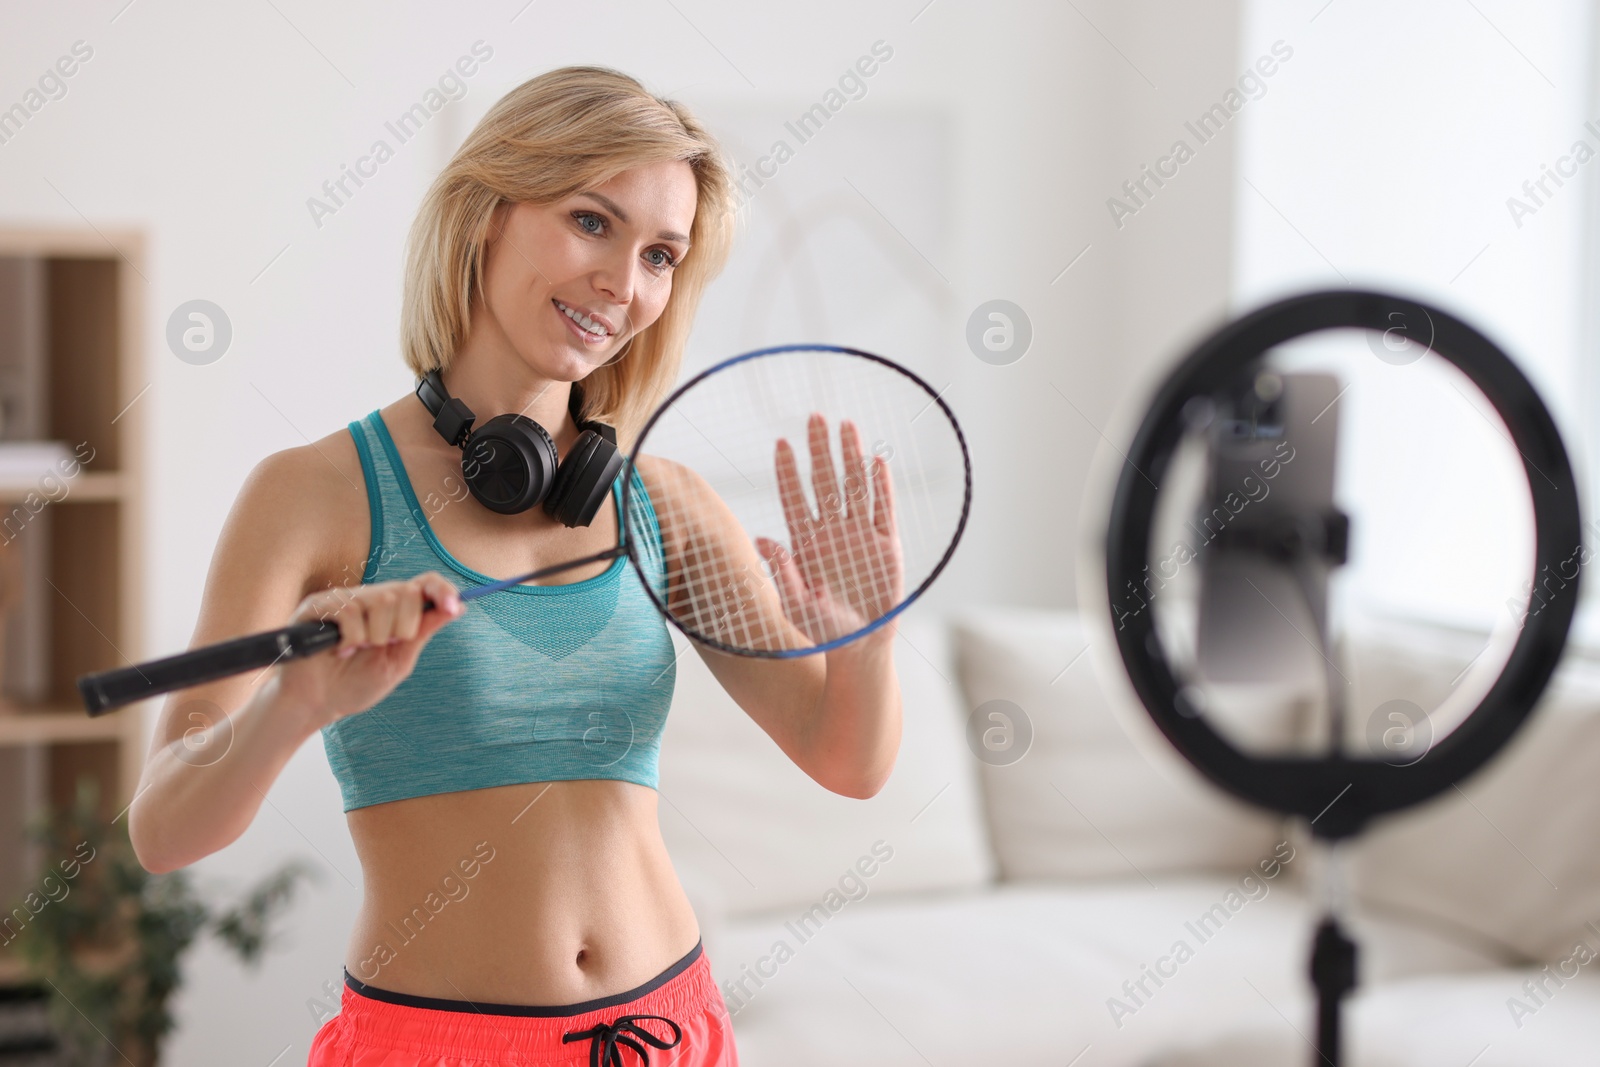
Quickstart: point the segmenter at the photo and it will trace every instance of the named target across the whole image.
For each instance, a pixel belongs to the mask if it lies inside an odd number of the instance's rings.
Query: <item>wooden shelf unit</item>
[[[93,456],[37,514],[49,520],[17,522],[0,534],[13,547],[32,535],[46,539],[47,608],[42,619],[27,619],[17,605],[6,615],[9,626],[43,626],[45,691],[38,701],[8,702],[0,712],[0,753],[38,745],[44,781],[42,801],[53,808],[71,805],[79,775],[98,779],[104,816],[116,816],[131,803],[144,759],[144,719],[154,700],[93,719],[86,715],[74,684],[80,673],[133,663],[143,658],[143,442],[150,378],[142,352],[143,310],[149,295],[141,236],[128,231],[19,229],[0,226],[0,258],[36,259],[43,282],[43,399],[32,438],[92,446]],[[0,478],[0,523],[23,508],[37,484]],[[17,982],[23,974],[11,950],[0,944],[0,982]],[[0,818],[14,825],[17,815],[9,792],[0,798]],[[57,857],[42,857],[41,867],[52,867]]]

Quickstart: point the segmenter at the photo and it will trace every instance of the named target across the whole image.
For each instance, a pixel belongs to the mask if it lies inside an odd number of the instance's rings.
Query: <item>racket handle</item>
[[[89,716],[94,717],[141,699],[219,679],[284,660],[305,657],[337,646],[341,635],[336,622],[315,620],[290,625],[276,630],[252,634],[142,664],[83,675],[76,682]]]

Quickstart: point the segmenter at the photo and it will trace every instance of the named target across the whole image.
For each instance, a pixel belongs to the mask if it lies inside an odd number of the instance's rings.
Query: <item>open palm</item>
[[[792,447],[780,438],[775,451],[777,481],[791,542],[788,547],[768,538],[757,538],[757,548],[772,571],[786,617],[816,645],[855,633],[890,612],[903,598],[903,565],[893,506],[892,484],[887,459],[875,455],[870,464],[864,459],[857,427],[847,419],[839,425],[844,478],[835,470],[826,420],[816,413],[807,420],[814,508],[808,503]]]

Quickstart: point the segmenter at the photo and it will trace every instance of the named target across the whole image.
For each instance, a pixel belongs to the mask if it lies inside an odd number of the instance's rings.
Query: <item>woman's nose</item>
[[[598,289],[608,295],[614,303],[625,305],[631,302],[635,285],[635,270],[631,254],[626,258],[608,259],[597,271],[595,282]]]

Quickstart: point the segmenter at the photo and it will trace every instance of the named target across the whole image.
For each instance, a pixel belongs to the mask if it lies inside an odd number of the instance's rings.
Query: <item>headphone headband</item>
[[[437,369],[429,372],[417,383],[416,394],[434,418],[434,428],[452,445],[463,446],[476,417],[462,400],[450,396]],[[615,429],[608,424],[585,418],[582,413],[584,395],[580,383],[574,382],[570,386],[568,410],[580,431],[593,430],[612,444],[616,443]]]

